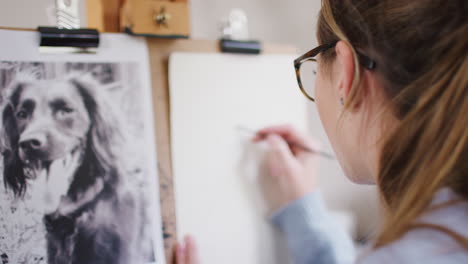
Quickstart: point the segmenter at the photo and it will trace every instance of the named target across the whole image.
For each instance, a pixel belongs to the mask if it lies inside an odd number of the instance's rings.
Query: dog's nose
[[[24,140],[22,140],[19,144],[20,148],[21,148],[24,150],[39,150],[44,146],[45,142],[45,138],[39,137],[33,137],[35,138],[31,138]]]

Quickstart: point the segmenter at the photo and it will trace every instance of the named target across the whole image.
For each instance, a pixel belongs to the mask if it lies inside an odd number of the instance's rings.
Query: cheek
[[[20,133],[22,133],[25,129],[28,123],[28,121],[26,120],[16,120],[16,122],[14,126],[16,126],[17,131]]]
[[[67,117],[60,121],[62,123],[62,127],[65,129],[74,129],[74,127],[76,123],[76,122],[75,118],[71,117]]]
[[[63,132],[65,133],[63,134],[69,134],[80,138],[84,137],[87,132],[89,128],[89,118],[87,118],[87,116],[80,112],[76,112],[72,114],[57,121],[59,125],[59,130]]]
[[[330,81],[327,79],[323,79],[319,74],[315,82],[315,86],[316,104],[319,115],[326,132],[329,137],[331,137],[330,133],[332,133],[332,129],[337,121],[337,117],[336,110],[334,105],[333,96],[333,88]]]
[[[329,140],[335,152],[338,153],[342,152],[343,145],[342,143],[343,139],[340,138],[342,133],[338,133],[341,111],[341,110],[336,101],[335,96],[333,90],[334,88],[330,78],[323,78],[318,75],[316,81],[316,102],[318,113],[324,129]]]

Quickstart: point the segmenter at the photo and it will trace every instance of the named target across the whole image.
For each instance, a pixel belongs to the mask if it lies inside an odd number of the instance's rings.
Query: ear
[[[3,171],[4,183],[6,188],[10,188],[17,197],[22,196],[26,190],[26,177],[23,170],[23,167],[18,155],[18,147],[19,133],[16,125],[15,114],[15,105],[21,91],[21,85],[18,85],[8,100],[2,114],[2,131],[1,135],[2,145],[2,151],[4,166]]]
[[[336,45],[335,49],[336,53],[336,58],[338,70],[339,74],[338,87],[338,96],[341,97],[336,100],[341,100],[341,98],[345,101],[349,97],[352,87],[355,76],[355,71],[354,56],[351,48],[348,43],[343,41],[339,41]]]
[[[1,143],[2,149],[2,153],[6,151],[11,151],[15,149],[19,138],[19,135],[17,129],[16,122],[14,116],[15,112],[14,107],[11,103],[7,103],[3,110],[2,117]]]
[[[2,151],[11,150],[15,148],[19,138],[19,133],[17,129],[15,115],[16,107],[19,103],[20,96],[23,90],[24,84],[16,82],[7,89],[9,93],[5,99],[5,105],[3,109],[2,116],[1,142]]]
[[[123,138],[119,132],[117,119],[102,95],[98,93],[99,84],[75,79],[71,81],[77,88],[82,97],[90,118],[91,122],[90,130],[88,134],[88,142],[87,144],[96,160],[94,162],[99,172],[105,177],[106,183],[114,183],[118,181],[117,167],[121,161],[117,158],[120,157],[119,151],[121,151],[119,147]]]

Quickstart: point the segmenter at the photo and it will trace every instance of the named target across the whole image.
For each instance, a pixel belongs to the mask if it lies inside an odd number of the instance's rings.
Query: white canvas
[[[170,77],[171,127],[172,150],[176,199],[177,229],[180,236],[188,233],[194,235],[198,241],[201,254],[202,263],[244,264],[265,263],[289,263],[290,259],[285,242],[279,232],[272,227],[268,220],[269,213],[260,193],[259,175],[264,171],[262,162],[266,145],[250,143],[250,135],[236,128],[240,125],[254,130],[273,124],[291,124],[304,131],[306,130],[306,101],[298,89],[293,66],[294,55],[269,55],[253,56],[220,54],[176,53],[171,55],[169,71]]]
[[[118,264],[166,263],[164,258],[156,155],[147,46],[145,40],[120,34],[101,34],[101,44],[96,54],[39,54],[39,34],[35,32],[24,32],[0,30],[0,101],[2,116],[1,122],[0,197],[0,255],[3,263],[47,264],[64,263],[101,263]]]

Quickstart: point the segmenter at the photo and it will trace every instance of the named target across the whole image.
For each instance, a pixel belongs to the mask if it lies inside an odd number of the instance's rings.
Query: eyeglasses
[[[321,45],[311,50],[298,58],[294,61],[294,65],[297,79],[299,87],[304,96],[315,103],[315,80],[314,76],[317,74],[318,68],[317,61],[315,57],[319,54],[329,49],[335,47],[337,41],[330,43]],[[357,52],[359,62],[368,70],[372,70],[376,68],[376,63],[375,61],[359,52]]]

